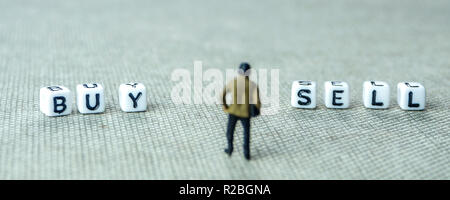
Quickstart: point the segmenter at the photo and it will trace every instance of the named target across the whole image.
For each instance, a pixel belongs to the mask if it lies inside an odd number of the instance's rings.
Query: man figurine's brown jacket
[[[224,89],[222,94],[222,98],[223,108],[225,112],[242,118],[250,118],[250,104],[254,104],[259,110],[261,107],[261,103],[259,97],[259,90],[257,85],[253,82],[249,80],[248,76],[238,75],[235,79],[229,82]],[[231,93],[233,98],[233,102],[229,105],[227,105],[226,98],[226,93]]]

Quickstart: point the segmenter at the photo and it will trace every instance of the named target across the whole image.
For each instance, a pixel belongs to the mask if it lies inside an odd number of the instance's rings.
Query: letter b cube
[[[420,83],[414,82],[401,82],[403,83],[398,83],[397,88],[397,101],[399,106],[404,110],[424,110],[425,108],[426,97],[425,92],[425,88]]]
[[[122,111],[127,112],[139,112],[146,111],[147,107],[146,93],[146,89],[144,85],[140,83],[130,83],[126,84],[121,84],[119,87],[119,103],[122,110]]]
[[[316,107],[316,83],[312,81],[295,81],[292,83],[291,98],[291,104],[293,107],[300,108],[306,108],[311,109]]]
[[[349,94],[349,87],[347,83],[346,82],[338,81],[328,81],[324,83],[325,87],[325,94],[324,96],[325,106],[329,108],[348,108],[349,106],[350,99]]]
[[[42,112],[48,116],[62,116],[71,114],[72,110],[72,104],[73,98],[70,90],[65,87],[61,86],[47,86],[49,87],[44,87],[40,89],[40,108],[41,112]]]

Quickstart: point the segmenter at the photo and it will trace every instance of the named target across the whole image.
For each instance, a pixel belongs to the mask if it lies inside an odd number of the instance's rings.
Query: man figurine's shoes
[[[250,154],[244,154],[244,156],[246,160],[250,160]]]
[[[224,152],[229,156],[233,155],[232,154],[232,150],[228,149],[230,148],[225,148],[227,149],[224,149]]]

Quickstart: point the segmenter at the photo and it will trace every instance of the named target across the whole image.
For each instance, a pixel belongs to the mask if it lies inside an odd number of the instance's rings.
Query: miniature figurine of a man
[[[228,143],[228,147],[224,151],[231,157],[233,150],[233,137],[236,124],[239,119],[242,124],[244,131],[244,146],[243,144],[244,155],[247,160],[250,160],[250,118],[259,115],[259,111],[261,107],[261,103],[259,97],[259,90],[257,84],[249,80],[250,70],[250,65],[244,62],[240,64],[238,74],[238,76],[228,83],[224,89],[222,95],[223,108],[225,112],[229,114],[228,118],[228,122],[227,131],[226,135]],[[226,96],[229,92],[232,96],[233,102],[228,105],[226,101]]]

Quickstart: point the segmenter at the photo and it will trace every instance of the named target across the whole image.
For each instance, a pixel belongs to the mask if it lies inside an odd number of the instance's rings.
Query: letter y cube
[[[119,87],[119,101],[121,109],[125,112],[139,112],[146,111],[147,107],[146,93],[146,89],[144,85],[140,83],[129,83],[127,84],[121,84]]]

